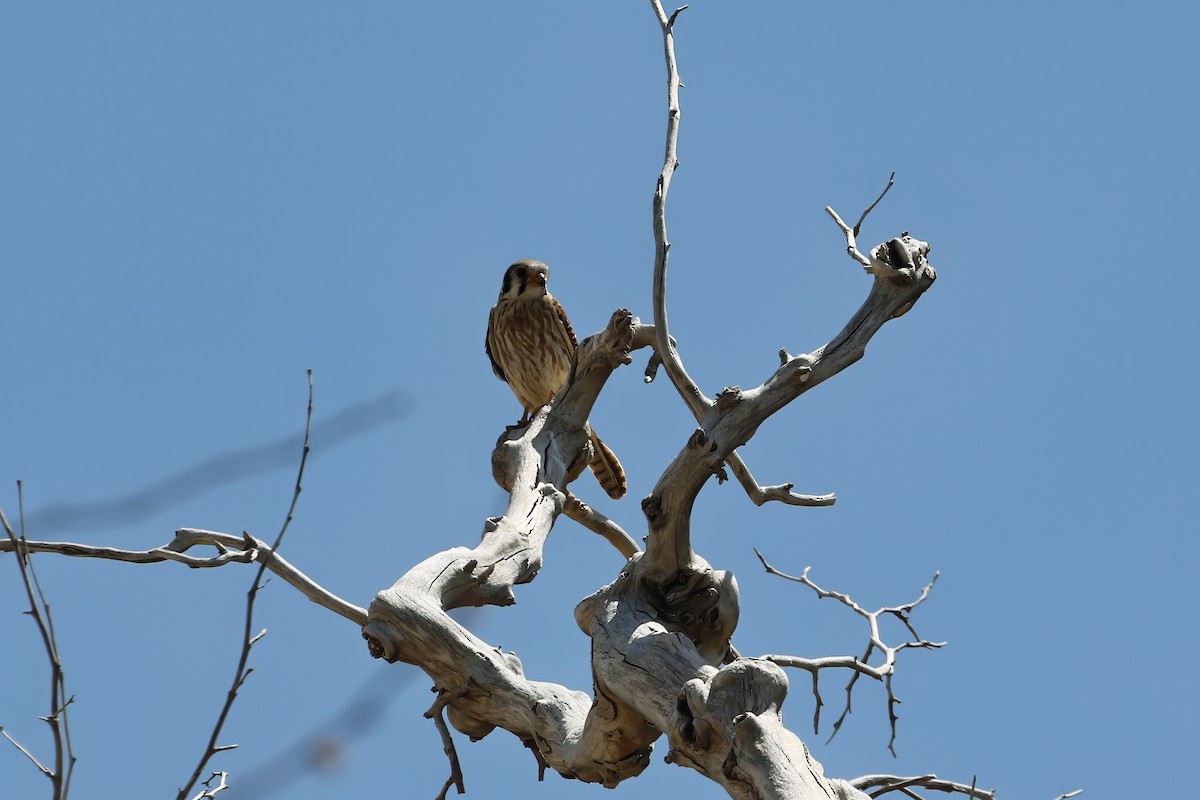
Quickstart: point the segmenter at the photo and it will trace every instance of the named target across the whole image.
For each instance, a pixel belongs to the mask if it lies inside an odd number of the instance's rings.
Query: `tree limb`
[[[27,541],[28,551],[52,553],[72,557],[97,558],[135,563],[156,563],[166,561],[176,561],[194,568],[217,567],[234,562],[248,563],[257,562],[266,564],[266,568],[298,590],[310,600],[360,625],[365,624],[367,617],[366,610],[342,599],[322,587],[280,556],[265,542],[248,534],[237,535],[200,529],[182,528],[177,531],[171,542],[161,547],[143,551],[94,546],[70,542]],[[218,554],[210,558],[198,558],[186,554],[192,548],[206,545],[216,547]],[[10,542],[0,540],[0,553],[14,549]]]
[[[24,536],[23,494],[19,480],[17,484],[22,527],[21,537],[17,537],[2,508],[0,508],[0,521],[7,538],[0,541],[0,549],[8,549],[15,553],[18,567],[30,606],[29,614],[37,627],[50,664],[51,674],[50,710],[47,716],[41,718],[50,729],[54,753],[53,766],[48,768],[0,727],[0,733],[32,762],[38,770],[50,780],[54,800],[65,800],[68,794],[76,760],[71,741],[68,708],[75,699],[66,695],[65,680],[50,608],[36,574],[27,541]]]
[[[572,493],[567,491],[563,514],[606,539],[627,559],[641,551],[636,542],[615,522],[586,504]]]
[[[874,798],[892,791],[901,791],[910,787],[922,788],[938,791],[968,795],[979,800],[995,800],[995,792],[976,788],[972,785],[939,779],[934,774],[906,777],[878,774],[860,776],[848,782],[862,791],[879,787],[880,791],[868,793],[869,797]]]

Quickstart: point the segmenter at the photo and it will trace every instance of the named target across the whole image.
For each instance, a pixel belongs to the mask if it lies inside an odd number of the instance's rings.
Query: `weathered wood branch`
[[[611,786],[642,771],[648,763],[651,743],[659,734],[635,719],[560,685],[526,680],[519,659],[491,648],[452,620],[444,611],[465,605],[507,605],[515,602],[514,586],[532,580],[540,568],[544,544],[567,501],[566,488],[589,461],[590,442],[583,431],[589,412],[607,378],[618,365],[629,363],[629,352],[654,342],[654,328],[642,325],[626,310],[616,312],[603,332],[580,343],[569,379],[550,405],[538,412],[527,428],[505,432],[493,454],[493,474],[511,496],[506,515],[486,521],[481,544],[471,549],[459,547],[435,555],[411,569],[390,588],[379,593],[371,604],[364,634],[373,656],[417,664],[433,678],[437,689],[446,695],[449,724],[477,739],[499,726],[511,731],[535,751],[540,760],[561,774]]]
[[[267,543],[248,534],[239,536],[208,530],[184,528],[177,531],[174,539],[165,546],[148,550],[128,550],[66,542],[25,541],[22,546],[27,547],[29,552],[45,552],[74,557],[97,558],[135,563],[152,563],[175,561],[193,568],[217,567],[234,562],[248,563],[253,562],[265,563],[266,568],[297,589],[310,600],[360,625],[365,624],[367,617],[366,610],[344,600],[325,589],[279,555]],[[189,555],[186,551],[205,544],[217,548],[217,555],[206,558]],[[0,539],[0,553],[14,548],[10,543]]]
[[[652,564],[648,569],[659,581],[670,581],[677,573],[696,569],[690,534],[691,507],[707,478],[719,473],[728,456],[738,447],[748,442],[766,419],[804,393],[861,359],[869,341],[887,321],[905,313],[937,278],[927,259],[929,245],[906,235],[872,249],[874,277],[867,299],[838,335],[812,353],[783,357],[781,366],[759,386],[748,390],[730,386],[712,401],[702,423],[643,503],[650,530],[645,550]]]

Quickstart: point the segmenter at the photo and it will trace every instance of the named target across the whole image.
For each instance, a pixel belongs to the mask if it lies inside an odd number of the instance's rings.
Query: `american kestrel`
[[[547,290],[548,266],[534,259],[514,262],[506,271],[498,299],[489,316],[485,350],[497,377],[507,382],[525,410],[518,424],[525,424],[534,412],[551,401],[568,377],[577,344],[576,336],[562,306]],[[589,466],[610,498],[619,499],[627,492],[626,474],[616,456],[588,425],[594,454]]]

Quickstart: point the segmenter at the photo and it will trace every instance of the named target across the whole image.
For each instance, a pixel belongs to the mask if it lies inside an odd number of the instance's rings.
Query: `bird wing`
[[[573,354],[578,345],[575,333],[563,307],[552,295],[547,295],[554,312],[561,323],[570,342],[570,352]]]
[[[491,363],[494,374],[503,381],[507,382],[507,378],[503,370],[497,361],[492,350],[491,343],[493,332],[494,321],[497,311],[498,306],[492,308],[489,314],[488,326],[485,341],[485,351]]]

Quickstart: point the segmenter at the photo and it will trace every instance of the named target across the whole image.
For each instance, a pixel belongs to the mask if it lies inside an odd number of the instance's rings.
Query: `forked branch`
[[[810,567],[806,567],[800,576],[793,576],[774,568],[756,548],[755,552],[768,573],[809,587],[821,598],[834,598],[868,621],[869,639],[863,656],[859,658],[849,656],[809,659],[793,656],[769,654],[762,657],[780,665],[807,670],[812,674],[815,703],[814,720],[814,733],[819,733],[820,712],[823,704],[818,687],[819,670],[833,668],[848,668],[854,672],[846,687],[846,703],[842,713],[834,724],[830,740],[836,735],[851,709],[852,691],[859,677],[865,675],[884,684],[887,692],[887,704],[891,733],[887,748],[895,755],[896,723],[898,719],[895,708],[901,701],[894,693],[892,686],[897,654],[902,650],[910,648],[936,649],[945,646],[947,642],[933,642],[919,638],[910,618],[912,610],[926,599],[938,577],[936,572],[930,583],[925,586],[916,600],[897,606],[883,607],[873,611],[865,610],[847,594],[823,589],[808,577]],[[899,620],[913,636],[913,640],[894,645],[884,643],[879,628],[879,618],[889,615]],[[876,650],[883,655],[883,662],[873,667],[869,660]]]
[[[0,522],[6,537],[0,543],[15,553],[19,571],[30,607],[29,614],[37,627],[50,664],[51,674],[51,693],[48,714],[42,718],[50,729],[54,752],[53,766],[46,767],[26,748],[0,727],[0,734],[29,759],[34,766],[51,781],[53,799],[64,800],[68,795],[76,759],[72,747],[68,710],[75,698],[67,696],[64,675],[50,607],[37,576],[24,533],[23,497],[20,482],[17,483],[22,526],[21,537],[17,536],[1,507]]]
[[[865,792],[873,799],[892,792],[899,792],[910,797],[921,799],[913,790],[918,788],[966,795],[974,800],[995,800],[995,791],[977,789],[973,783],[969,785],[940,779],[934,774],[906,777],[878,774],[861,776],[848,781],[854,787]]]

